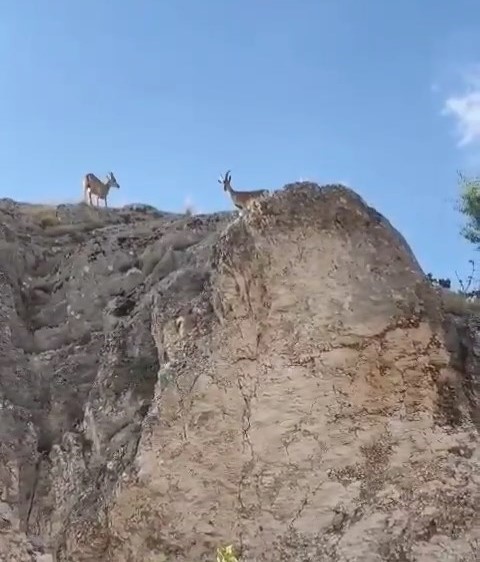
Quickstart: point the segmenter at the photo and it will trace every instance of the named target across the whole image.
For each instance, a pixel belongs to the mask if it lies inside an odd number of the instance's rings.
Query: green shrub
[[[239,561],[234,552],[232,545],[227,545],[229,546],[217,548],[216,558],[216,562],[239,562]]]

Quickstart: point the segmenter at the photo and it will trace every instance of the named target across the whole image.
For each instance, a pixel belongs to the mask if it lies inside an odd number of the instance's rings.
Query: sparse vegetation
[[[458,172],[459,177],[460,195],[458,210],[463,214],[467,221],[466,225],[462,228],[461,233],[464,238],[475,245],[480,249],[480,177],[467,177],[460,172]]]
[[[428,272],[427,277],[427,278],[433,285],[448,289],[452,288],[451,287],[451,280],[447,278],[434,278],[432,274]]]
[[[218,548],[217,551],[216,558],[216,562],[240,562],[238,558],[237,558],[233,549],[233,545],[227,545],[229,546]]]
[[[453,291],[451,280],[447,278],[435,278],[430,272],[426,278],[434,285],[443,289],[442,296],[445,311],[459,315],[471,313],[480,313],[480,281],[476,276],[476,267],[475,260],[471,259],[469,263],[471,268],[468,275],[463,280],[455,270],[455,274],[459,289]],[[480,250],[480,177],[468,177],[458,171],[460,193],[457,208],[466,220],[466,224],[462,227],[460,234],[468,241],[475,245],[476,250]]]
[[[58,218],[49,216],[46,216],[40,219],[40,226],[45,229],[46,228],[55,226],[59,224]]]
[[[474,260],[469,260],[469,264],[471,265],[471,270],[469,274],[464,281],[460,278],[457,272],[455,272],[460,288],[460,293],[466,297],[470,299],[478,299],[480,296],[480,290],[478,290],[478,279],[475,276],[475,264]],[[477,287],[475,290],[474,287]]]
[[[43,229],[46,229],[60,224],[60,221],[57,215],[56,208],[57,207],[45,205],[31,205],[24,207],[23,211],[27,217],[29,217]]]
[[[460,288],[457,292],[451,289],[451,280],[448,278],[435,278],[431,273],[427,274],[427,278],[432,285],[442,289],[442,300],[445,312],[459,315],[463,315],[471,313],[480,313],[480,289],[472,290],[471,288],[475,281],[475,262],[470,259],[471,271],[465,280],[462,280],[455,271]]]
[[[445,312],[461,316],[474,313],[476,314],[480,313],[480,299],[475,299],[471,300],[464,295],[458,292],[448,291],[442,291],[442,300]]]

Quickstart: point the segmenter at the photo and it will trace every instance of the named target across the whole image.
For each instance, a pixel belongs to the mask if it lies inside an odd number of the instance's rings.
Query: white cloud
[[[462,93],[450,96],[445,101],[442,114],[455,118],[458,137],[458,147],[464,147],[476,142],[480,142],[480,72],[478,66],[474,72],[469,73],[465,79],[465,88]]]
[[[451,115],[457,120],[457,129],[459,136],[458,146],[465,146],[475,141],[480,140],[480,91],[472,91],[460,96],[451,97],[446,100],[444,110],[444,114]]]

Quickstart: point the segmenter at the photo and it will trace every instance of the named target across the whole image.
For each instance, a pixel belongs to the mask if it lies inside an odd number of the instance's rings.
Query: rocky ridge
[[[138,205],[105,211],[72,204],[51,208],[0,200],[0,559],[21,562],[212,561],[217,545],[233,543],[244,561],[479,561],[480,497],[479,396],[480,317],[451,314],[443,305],[442,295],[430,286],[405,240],[385,219],[348,188],[304,183],[291,185],[255,205],[248,216],[235,220],[231,213],[185,217]]]

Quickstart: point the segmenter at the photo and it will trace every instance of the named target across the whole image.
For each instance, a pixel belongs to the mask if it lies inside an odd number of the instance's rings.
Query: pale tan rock
[[[428,285],[408,245],[389,223],[348,189],[299,184],[257,203],[246,216],[231,223],[228,214],[189,218],[130,209],[99,212],[73,206],[61,209],[63,231],[54,231],[65,256],[55,250],[50,273],[44,263],[37,278],[33,254],[49,259],[49,229],[37,227],[28,208],[8,202],[0,210],[11,244],[19,244],[18,263],[0,278],[0,435],[5,448],[0,451],[0,555],[9,560],[54,562],[192,562],[214,559],[217,546],[233,544],[244,562],[270,561],[361,562],[383,561],[475,562],[480,551],[480,453],[479,441],[480,319],[445,314],[440,294]],[[22,351],[22,338],[32,318],[49,326],[31,326],[34,351]],[[14,271],[31,276],[21,309]],[[136,278],[122,280],[132,267]],[[151,266],[139,272],[147,257]]]

